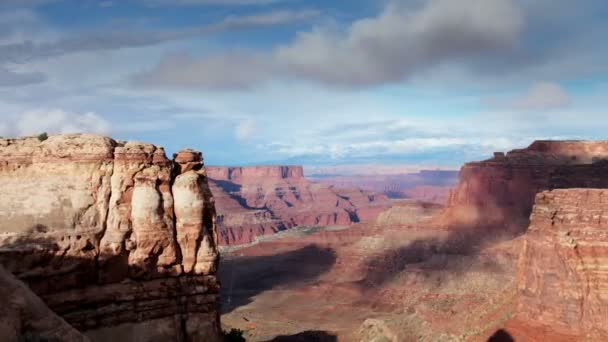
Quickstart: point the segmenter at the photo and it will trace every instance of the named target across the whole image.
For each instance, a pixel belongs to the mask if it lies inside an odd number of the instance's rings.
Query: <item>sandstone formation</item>
[[[527,148],[504,153],[495,153],[494,158],[484,161],[465,164],[461,170],[459,186],[450,193],[446,211],[441,218],[441,224],[485,226],[517,233],[527,229],[535,195],[540,191],[553,189],[577,187],[603,188],[608,187],[607,164],[603,159],[608,158],[608,141],[536,141]]]
[[[608,339],[608,248],[608,189],[566,189],[543,192],[537,195],[529,229],[526,235],[519,261],[518,288],[519,300],[518,311],[514,325],[532,339],[545,336],[549,332],[554,335],[561,336],[563,340],[587,340],[604,341]],[[520,329],[523,324],[528,329]]]
[[[3,304],[0,308],[0,340],[7,342],[15,342],[36,340],[53,341],[58,340],[68,342],[86,342],[91,340],[73,328],[49,309],[42,300],[31,291],[27,285],[20,281],[0,266],[0,299]]]
[[[218,259],[214,204],[208,185],[200,153],[188,150],[176,154],[173,161],[167,158],[163,149],[154,145],[136,142],[120,142],[101,136],[76,134],[52,136],[42,143],[36,138],[0,139],[0,185],[3,191],[0,201],[0,261],[7,269],[29,285],[47,304],[50,308],[78,330],[83,331],[95,341],[126,340],[151,341],[213,341],[219,339],[218,295],[219,287],[215,275]]]
[[[391,206],[385,195],[379,195],[356,189],[338,189],[331,186],[313,183],[305,178],[302,166],[256,166],[254,167],[208,167],[207,170],[218,213],[218,224],[221,244],[232,245],[252,242],[256,236],[270,234],[297,226],[344,225],[362,221],[373,220],[381,212]]]

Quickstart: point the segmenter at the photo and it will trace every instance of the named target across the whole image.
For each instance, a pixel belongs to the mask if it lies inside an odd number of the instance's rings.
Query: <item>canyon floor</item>
[[[418,219],[406,225],[370,223],[347,226],[308,227],[298,228],[263,239],[258,243],[242,247],[231,247],[224,250],[220,270],[222,285],[222,322],[226,329],[242,329],[247,341],[484,341],[502,327],[511,316],[516,304],[516,263],[521,238],[501,239],[478,232],[454,233],[434,228],[425,220],[429,215],[418,211]]]

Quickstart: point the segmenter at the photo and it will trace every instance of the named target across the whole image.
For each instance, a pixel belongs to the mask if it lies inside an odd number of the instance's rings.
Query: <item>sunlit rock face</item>
[[[257,236],[271,234],[297,226],[348,225],[357,222],[373,220],[382,212],[391,206],[387,196],[370,193],[357,189],[339,189],[326,185],[314,183],[304,177],[303,167],[299,166],[255,166],[251,167],[207,167],[211,189],[214,195],[218,212],[220,243],[226,245],[244,244],[254,241]]]
[[[525,238],[519,261],[518,288],[518,307],[515,326],[528,333],[528,338],[541,338],[545,331],[551,331],[570,339],[605,341],[608,337],[608,189],[564,189],[540,193],[536,198],[530,226]],[[527,329],[520,328],[523,324]]]
[[[118,142],[106,137],[79,134],[52,136],[41,142],[36,138],[0,139],[0,185],[3,191],[0,201],[0,261],[11,272],[24,281],[58,314],[74,327],[97,341],[124,340],[152,341],[180,339],[186,341],[218,341],[220,328],[217,308],[219,287],[215,275],[218,257],[214,205],[199,151],[184,150],[168,160],[162,147],[138,142]]]
[[[514,150],[508,153],[495,153],[494,158],[484,161],[465,164],[461,170],[459,185],[449,195],[447,209],[441,219],[441,224],[454,225],[485,226],[516,233],[526,231],[535,196],[539,192],[545,190],[576,187],[595,188],[608,188],[608,177],[604,176],[608,170],[608,164],[604,161],[608,156],[608,141],[536,141],[526,149]]]

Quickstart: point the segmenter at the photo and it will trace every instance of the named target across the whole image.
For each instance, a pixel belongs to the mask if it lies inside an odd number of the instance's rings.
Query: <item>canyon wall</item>
[[[382,193],[393,199],[408,199],[441,204],[445,204],[451,187],[455,186],[458,182],[458,171],[442,170],[421,170],[420,172],[414,173],[388,174],[333,175],[319,174],[315,174],[311,176],[314,181],[320,183],[334,186],[338,188],[359,188],[377,193]]]
[[[75,328],[84,332],[95,341],[118,341],[127,340],[150,341],[219,341],[220,330],[218,309],[219,286],[215,276],[218,259],[214,204],[205,173],[200,152],[185,150],[168,160],[162,147],[136,142],[118,142],[106,137],[76,134],[53,136],[42,142],[36,138],[0,139],[0,187],[4,190],[0,199],[0,261],[6,269],[25,282],[55,312]]]
[[[537,195],[529,229],[525,236],[524,245],[520,256],[518,280],[519,302],[515,322],[516,331],[521,331],[531,339],[546,336],[548,331],[564,340],[608,340],[608,189],[565,189],[544,192]]]
[[[608,187],[608,178],[603,176],[608,169],[608,164],[603,160],[608,158],[608,141],[536,141],[527,148],[515,150],[508,153],[495,153],[494,158],[480,162],[467,163],[462,167],[459,184],[449,195],[446,212],[440,218],[441,224],[484,226],[497,228],[516,233],[526,231],[535,196],[540,191],[553,189],[577,187],[603,188]]]
[[[254,241],[256,236],[271,234],[297,226],[346,225],[357,222],[373,220],[383,211],[390,207],[390,202],[386,196],[371,193],[354,188],[348,189],[340,189],[326,185],[314,183],[304,177],[303,168],[299,166],[254,166],[250,167],[207,167],[211,189],[216,200],[220,243],[225,245],[242,244]]]

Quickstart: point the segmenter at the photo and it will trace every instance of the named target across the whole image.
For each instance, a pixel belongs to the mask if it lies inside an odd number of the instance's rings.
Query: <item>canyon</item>
[[[222,330],[240,329],[248,341],[473,341],[502,340],[600,341],[608,339],[608,287],[605,281],[608,207],[608,141],[537,141],[524,149],[495,153],[492,159],[463,165],[459,179],[442,204],[400,199],[350,186],[328,185],[309,180],[300,166],[205,167],[201,152],[185,149],[168,159],[163,148],[147,143],[118,141],[98,135],[54,135],[43,141],[36,138],[0,139],[0,217],[0,288],[10,305],[0,310],[0,333],[3,340],[16,341],[28,336],[74,341],[174,341],[222,341]]]
[[[6,270],[28,285],[35,294],[70,326],[82,332],[94,341],[157,341],[161,340],[192,341],[221,341],[218,310],[219,284],[216,275],[218,259],[215,211],[200,152],[185,150],[175,154],[173,160],[168,160],[162,148],[151,144],[118,141],[102,136],[75,134],[51,136],[46,140],[36,138],[0,139],[0,184],[3,190],[0,200],[0,262]],[[25,332],[39,334],[32,338],[49,339],[34,321],[3,331],[2,340],[21,340]]]
[[[484,341],[489,340],[550,341],[605,340],[608,323],[605,318],[604,254],[608,172],[605,161],[608,151],[608,142],[574,141],[537,141],[525,149],[495,154],[492,159],[463,165],[458,186],[451,192],[445,209],[420,202],[398,203],[373,220],[347,228],[332,227],[294,232],[225,253],[220,276],[225,285],[222,299],[225,324],[243,329],[250,340],[263,341],[279,333],[300,334],[312,331],[322,332],[334,340],[357,341]],[[298,264],[297,271],[288,266]]]
[[[348,188],[355,187],[374,192],[384,194],[389,197],[395,199],[406,199],[443,204],[447,202],[449,192],[451,188],[457,185],[459,172],[450,170],[421,170],[417,172],[410,172],[383,174],[384,173],[364,174],[351,174],[345,175],[316,173],[309,176],[315,182],[334,186],[340,188]],[[365,172],[364,169],[359,172]]]
[[[210,186],[214,195],[218,217],[218,227],[221,245],[236,245],[254,242],[257,237],[272,234],[299,226],[349,225],[354,223],[372,220],[378,215],[391,206],[390,200],[384,195],[361,190],[355,187],[341,188],[312,182],[304,176],[303,166],[212,167],[207,167]]]

